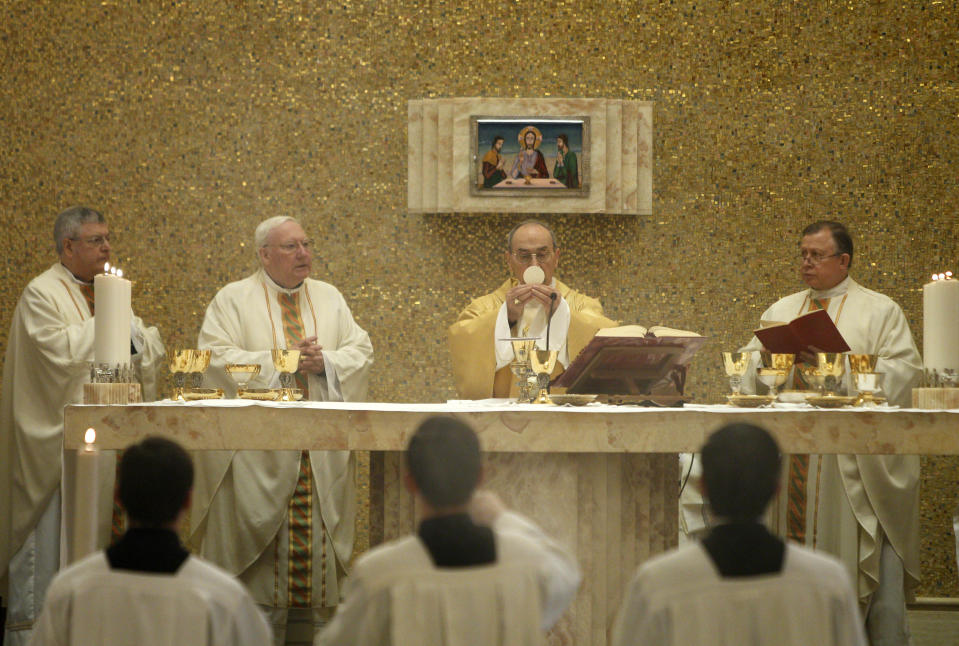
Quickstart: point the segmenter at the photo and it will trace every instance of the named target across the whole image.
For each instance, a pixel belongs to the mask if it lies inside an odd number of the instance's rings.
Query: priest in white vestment
[[[494,292],[473,300],[448,330],[456,390],[463,399],[507,398],[518,394],[509,365],[514,361],[512,344],[507,340],[513,337],[538,337],[538,347],[545,350],[548,323],[549,348],[558,352],[553,378],[558,377],[600,329],[617,326],[616,322],[606,318],[599,301],[575,291],[555,278],[560,254],[553,231],[547,224],[536,220],[525,220],[508,232],[505,258],[512,276]],[[529,268],[541,268],[542,281],[527,283],[524,275]]]
[[[16,646],[26,644],[50,581],[60,564],[60,524],[63,406],[83,402],[83,384],[89,382],[94,353],[94,294],[92,280],[110,258],[110,231],[101,213],[85,207],[72,207],[59,214],[54,225],[54,241],[60,260],[27,284],[14,310],[5,356],[0,413],[0,576],[10,584],[1,586],[8,606],[4,644]],[[131,359],[146,402],[156,397],[156,376],[165,355],[159,332],[132,315]],[[108,540],[114,468],[114,455],[100,455],[101,492],[98,508],[104,510],[99,535],[101,544]]]
[[[784,479],[783,492],[798,492],[789,501],[784,493],[772,510],[776,524],[786,536],[840,557],[857,583],[858,597],[867,616],[867,630],[873,645],[906,643],[908,636],[904,601],[919,581],[919,457],[910,455],[823,455],[810,455],[807,465],[803,456],[790,456]],[[922,363],[903,311],[892,299],[859,285],[849,275],[853,252],[851,237],[841,223],[822,221],[806,227],[800,243],[802,279],[810,288],[780,299],[762,314],[762,321],[787,322],[814,309],[825,309],[854,353],[879,355],[876,371],[885,374],[881,387],[890,405],[911,406],[911,389],[919,383]],[[742,351],[757,351],[743,383],[744,393],[764,388],[755,382],[755,368],[761,343],[755,336]]]
[[[242,584],[221,569],[190,554],[181,543],[178,534],[189,507],[194,471],[188,453],[173,441],[154,435],[124,450],[119,471],[117,498],[128,520],[126,533],[107,549],[94,553],[58,573],[51,584],[30,646],[120,646],[133,643],[139,646],[270,646],[272,638],[268,624]]]
[[[767,431],[751,424],[733,423],[711,435],[702,451],[703,485],[716,524],[699,540],[643,562],[628,586],[612,632],[611,646],[768,646],[866,646],[866,642],[852,581],[838,560],[775,537],[762,523],[762,513],[777,490],[781,459],[776,442]]]
[[[348,581],[345,598],[331,624],[316,637],[315,646],[351,646],[355,644],[375,644],[379,646],[531,646],[542,643],[544,632],[553,626],[573,600],[580,582],[580,571],[574,559],[530,520],[506,509],[493,493],[475,490],[482,477],[480,442],[468,424],[453,417],[433,417],[422,423],[411,438],[406,451],[406,487],[414,496],[420,520],[417,533],[374,548],[358,559]]]
[[[196,455],[197,481],[191,521],[192,541],[202,555],[243,580],[258,603],[269,609],[277,642],[282,644],[290,608],[311,614],[316,628],[324,623],[340,599],[339,581],[353,552],[355,505],[355,461],[349,452],[242,451],[238,452],[201,452]],[[210,303],[198,338],[198,347],[213,351],[207,378],[232,395],[237,388],[224,370],[227,364],[259,364],[260,371],[247,388],[277,387],[280,379],[271,359],[272,349],[296,349],[301,352],[295,382],[308,399],[322,401],[360,401],[365,398],[373,351],[367,333],[357,325],[342,294],[328,283],[309,278],[312,258],[311,242],[295,219],[281,216],[266,220],[257,227],[254,244],[262,267],[251,276],[223,287]]]

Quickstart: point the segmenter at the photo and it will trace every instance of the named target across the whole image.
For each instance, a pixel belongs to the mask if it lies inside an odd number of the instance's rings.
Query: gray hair
[[[54,238],[57,254],[63,254],[63,240],[72,239],[77,236],[82,225],[93,222],[98,223],[106,223],[103,215],[95,210],[82,206],[73,206],[59,213],[56,219],[54,227]]]
[[[552,228],[546,223],[540,220],[534,219],[528,219],[521,222],[512,228],[508,234],[507,239],[507,251],[512,251],[512,240],[515,233],[521,228],[527,225],[537,225],[545,229],[550,235],[553,248],[556,249],[556,235]]]
[[[254,236],[254,246],[257,251],[261,248],[267,246],[267,240],[271,232],[279,226],[287,222],[294,222],[299,224],[295,218],[288,216],[274,216],[260,223],[256,228]]]

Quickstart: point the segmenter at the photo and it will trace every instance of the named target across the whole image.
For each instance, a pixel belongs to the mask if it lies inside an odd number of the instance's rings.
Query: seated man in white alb
[[[574,598],[581,579],[576,562],[533,523],[515,512],[507,511],[492,493],[474,491],[482,476],[479,439],[468,425],[452,417],[433,417],[422,423],[411,439],[406,451],[406,487],[413,493],[422,512],[417,534],[376,547],[358,559],[346,587],[346,595],[330,625],[315,639],[316,646],[364,644],[395,646],[410,644],[516,646],[541,643],[544,632],[556,622]]]
[[[162,437],[150,437],[127,449],[122,455],[116,496],[127,515],[129,529],[112,547],[91,555],[60,572],[51,583],[30,646],[126,645],[155,646],[267,646],[273,642],[268,624],[243,586],[222,570],[188,553],[177,535],[190,504],[194,468],[187,453],[177,444]]]
[[[612,646],[720,645],[757,646],[772,644],[779,646],[865,646],[866,642],[854,591],[849,577],[838,561],[773,536],[761,522],[761,516],[777,489],[781,457],[775,440],[763,429],[743,422],[727,425],[711,435],[702,450],[703,487],[715,524],[703,539],[644,562],[629,585],[613,629]]]

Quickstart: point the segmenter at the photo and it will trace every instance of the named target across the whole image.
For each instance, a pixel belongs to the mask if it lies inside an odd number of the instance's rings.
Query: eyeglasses
[[[530,264],[535,259],[541,264],[549,261],[552,257],[554,252],[550,250],[545,250],[534,253],[525,251],[510,252],[515,259],[522,264]]]
[[[810,253],[800,253],[800,262],[802,263],[807,261],[813,265],[818,265],[825,261],[826,259],[843,255],[840,253],[830,254],[826,255],[815,252]]]
[[[101,235],[88,238],[69,238],[74,241],[81,241],[93,247],[101,247],[112,242],[111,234],[107,234],[105,235]]]
[[[274,247],[279,249],[284,253],[290,254],[294,253],[301,247],[308,252],[312,249],[313,241],[309,239],[299,241],[293,241],[276,245],[263,245],[265,246]]]

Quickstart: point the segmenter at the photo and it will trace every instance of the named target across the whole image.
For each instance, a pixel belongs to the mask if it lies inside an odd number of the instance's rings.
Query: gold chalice
[[[826,390],[828,395],[835,395],[840,383],[845,367],[845,355],[842,353],[817,353],[818,365],[815,375],[823,377],[823,386]]]
[[[540,404],[552,404],[548,391],[550,380],[550,376],[554,369],[558,354],[557,350],[545,350],[533,349],[530,353],[530,360],[533,371],[537,377],[537,385],[539,392],[533,403]]]
[[[176,400],[183,399],[183,393],[186,382],[187,373],[192,372],[192,367],[195,360],[195,356],[196,350],[188,349],[172,350],[167,350],[167,356],[168,366],[171,373],[173,384],[173,391],[171,394],[171,399]]]
[[[280,382],[281,386],[280,397],[281,401],[294,401],[295,397],[293,391],[295,383],[294,374],[298,367],[300,351],[296,350],[274,349],[270,351],[275,369],[280,372]]]
[[[510,340],[514,355],[514,360],[510,365],[511,371],[517,378],[518,395],[517,403],[528,403],[531,398],[531,390],[528,378],[534,374],[532,368],[530,355],[535,346],[537,338],[515,338]]]
[[[226,371],[237,385],[237,396],[241,397],[250,381],[258,375],[261,369],[260,364],[228,364],[224,367]]]
[[[724,367],[727,375],[729,376],[730,386],[734,395],[738,395],[741,393],[742,377],[746,374],[750,361],[750,353],[744,352],[722,352]]]

